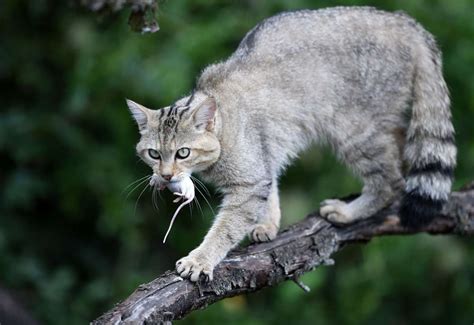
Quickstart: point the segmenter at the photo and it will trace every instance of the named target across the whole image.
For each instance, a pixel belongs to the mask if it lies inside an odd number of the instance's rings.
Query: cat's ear
[[[151,115],[151,110],[131,100],[127,99],[126,100],[127,104],[130,111],[138,126],[140,131],[144,130]]]
[[[215,122],[215,117],[217,106],[215,99],[211,97],[208,97],[196,108],[193,117],[194,126],[199,130],[213,131]]]

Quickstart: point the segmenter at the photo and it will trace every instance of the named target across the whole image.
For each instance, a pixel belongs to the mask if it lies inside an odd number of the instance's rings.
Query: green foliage
[[[454,119],[459,147],[459,166],[456,171],[456,187],[473,178],[474,148],[471,125],[474,118],[474,4],[471,0],[333,1],[286,0],[268,1],[165,1],[160,4],[159,17],[160,31],[152,35],[141,35],[130,32],[126,24],[127,12],[115,17],[100,17],[74,8],[68,2],[3,0],[0,4],[0,25],[2,44],[0,48],[0,77],[2,96],[0,120],[0,280],[2,285],[15,292],[39,320],[47,324],[84,324],[125,297],[138,285],[173,267],[175,261],[200,242],[212,219],[212,210],[201,200],[202,214],[197,207],[179,217],[166,246],[160,243],[174,207],[166,193],[157,212],[153,208],[149,191],[145,190],[140,201],[141,185],[127,198],[127,185],[150,172],[133,154],[138,133],[124,102],[125,96],[155,108],[166,105],[192,89],[196,76],[203,67],[230,54],[247,31],[263,18],[280,11],[341,5],[372,5],[389,10],[405,10],[436,35],[444,54],[445,74],[452,94]],[[421,236],[378,239],[365,246],[349,247],[336,257],[336,266],[320,268],[302,278],[313,290],[307,294],[290,282],[252,295],[226,300],[191,315],[184,323],[207,323],[286,324],[290,320],[294,324],[425,323],[471,324],[474,313],[474,252],[472,239]],[[281,180],[282,206],[286,224],[294,222],[317,207],[317,202],[328,197],[346,195],[359,190],[361,184],[325,150],[317,149],[304,154]],[[219,198],[213,195],[211,205],[216,209]]]

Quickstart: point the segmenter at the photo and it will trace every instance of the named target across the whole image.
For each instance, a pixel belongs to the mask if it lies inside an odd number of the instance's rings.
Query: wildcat
[[[225,61],[207,66],[199,77],[194,91],[168,107],[152,110],[131,101],[127,103],[138,125],[141,136],[136,148],[139,155],[153,170],[155,177],[154,185],[162,187],[184,175],[198,173],[204,180],[214,183],[224,195],[221,207],[211,228],[200,245],[176,263],[177,273],[196,282],[202,273],[211,279],[214,267],[248,234],[255,241],[271,241],[278,232],[280,220],[278,177],[297,154],[314,142],[330,145],[337,156],[363,180],[364,184],[360,197],[348,203],[332,199],[321,202],[320,214],[331,222],[341,225],[365,218],[393,202],[396,196],[404,194],[400,214],[404,225],[414,227],[426,224],[441,208],[450,193],[456,154],[448,91],[442,75],[441,55],[431,34],[403,12],[390,13],[366,7],[338,7],[328,9],[285,12],[265,20],[249,31],[233,54]]]

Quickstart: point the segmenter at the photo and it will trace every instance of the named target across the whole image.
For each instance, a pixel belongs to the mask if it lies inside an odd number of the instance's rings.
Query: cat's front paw
[[[206,276],[207,280],[211,281],[213,277],[213,271],[215,264],[210,261],[208,257],[203,254],[199,252],[193,251],[187,256],[182,258],[176,262],[176,270],[182,278],[188,278],[194,282],[198,281],[201,274],[203,274]]]

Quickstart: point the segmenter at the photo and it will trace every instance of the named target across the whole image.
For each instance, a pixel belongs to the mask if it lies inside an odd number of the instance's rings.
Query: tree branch
[[[159,30],[159,26],[156,17],[156,12],[158,7],[157,0],[76,0],[76,2],[94,12],[105,13],[117,12],[127,7],[131,8],[131,12],[129,18],[129,25],[133,31],[144,33],[153,33]]]
[[[155,324],[180,319],[194,310],[202,308],[224,298],[255,291],[291,279],[303,288],[306,287],[297,278],[304,273],[312,270],[321,265],[330,265],[334,263],[331,256],[347,244],[358,242],[366,242],[375,236],[409,234],[416,233],[401,226],[397,214],[399,201],[370,218],[345,227],[335,227],[314,213],[283,231],[271,242],[256,244],[234,250],[214,269],[214,280],[209,283],[200,282],[195,284],[178,276],[175,271],[168,271],[148,284],[140,285],[132,295],[96,320],[91,324]],[[453,193],[442,214],[434,219],[432,223],[419,231],[434,234],[453,234],[470,236],[474,234],[474,182],[457,192]]]

